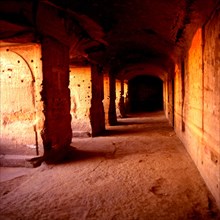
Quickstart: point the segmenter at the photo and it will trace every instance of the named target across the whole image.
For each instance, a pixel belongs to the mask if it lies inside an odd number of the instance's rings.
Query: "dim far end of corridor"
[[[183,0],[166,2],[162,0],[146,1],[131,0],[111,1],[59,1],[55,0],[43,1],[0,1],[0,159],[0,219],[6,220],[23,219],[72,219],[76,220],[89,219],[99,220],[114,219],[172,220],[183,219],[220,220],[220,53],[220,25],[219,0],[212,0],[205,3],[201,0],[187,1]]]

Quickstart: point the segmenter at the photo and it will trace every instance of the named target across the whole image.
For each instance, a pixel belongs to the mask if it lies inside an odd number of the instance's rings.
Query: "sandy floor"
[[[0,189],[0,219],[28,219],[74,219],[78,220],[89,219],[103,220],[108,219],[122,220],[137,219],[166,219],[170,220],[175,219],[220,219],[214,200],[208,191],[196,168],[177,137],[161,112],[154,114],[149,114],[144,117],[137,116],[132,118],[120,119],[120,125],[108,128],[106,136],[94,138],[74,138],[72,145],[77,148],[75,159],[59,165],[49,165],[43,164],[38,168],[32,169],[33,172],[24,173],[16,178],[7,179],[1,182]]]

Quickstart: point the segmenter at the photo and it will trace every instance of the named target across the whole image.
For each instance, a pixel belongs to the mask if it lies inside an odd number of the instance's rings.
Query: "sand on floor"
[[[147,219],[151,220],[165,219],[169,220],[176,219],[220,219],[219,211],[213,198],[208,190],[197,169],[170,125],[168,123],[164,115],[160,113],[137,115],[119,120],[119,125],[108,128],[104,136],[93,138],[73,138],[72,146],[76,149],[73,159],[57,165],[43,163],[40,167],[36,168],[29,172],[1,182],[0,187],[0,219],[28,219],[72,219],[76,220],[91,219],[103,220],[111,219],[120,220]]]

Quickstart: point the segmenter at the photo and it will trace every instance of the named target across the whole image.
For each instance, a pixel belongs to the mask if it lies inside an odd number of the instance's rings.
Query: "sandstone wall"
[[[110,95],[109,78],[108,74],[105,74],[104,77],[104,102],[103,100],[105,115],[105,119],[106,125],[109,125],[108,115],[110,100]],[[116,111],[117,117],[122,117],[122,115],[120,111],[120,99],[122,88],[122,84],[121,80],[116,79],[116,97],[115,101]],[[128,99],[128,80],[123,80],[123,88],[124,92],[123,95],[124,101],[124,105],[125,111],[128,110],[129,106]]]
[[[168,119],[171,126],[174,126],[174,98],[175,88],[174,83],[172,79],[166,78],[163,82],[163,107],[165,114]]]
[[[116,107],[116,113],[117,117],[121,117],[120,108],[120,106],[119,102],[120,104],[121,89],[121,80],[116,79],[116,101],[115,99]]]
[[[128,93],[128,80],[123,80],[124,94],[123,92],[123,96],[124,104],[123,109],[124,107],[123,112],[124,110],[123,115],[124,113],[123,117],[126,117],[127,112],[128,114],[129,108]]]
[[[129,106],[128,99],[128,80],[124,80],[124,94],[125,108],[126,112],[127,112],[129,108],[128,104]]]
[[[220,206],[220,61],[220,41],[219,37],[220,29],[220,15],[218,10],[213,17],[205,24],[203,28],[197,30],[187,55],[176,65],[175,74],[175,129],[177,134],[181,139],[190,155],[198,168],[208,187],[214,196],[219,206]],[[166,97],[166,87],[165,90],[164,88]],[[168,110],[166,109],[166,115]]]
[[[168,82],[169,81],[165,80],[163,82],[163,108],[166,116],[168,119]]]
[[[108,115],[110,100],[110,94],[109,81],[109,77],[107,73],[105,74],[104,75],[104,98],[103,102],[105,115],[105,124],[108,125],[109,125]]]
[[[72,123],[71,121],[72,126],[73,136],[81,133],[86,133],[91,134],[90,112],[92,94],[91,89],[91,67],[87,66],[88,67],[75,67],[71,66],[70,69],[70,83],[69,87],[71,91],[71,107]]]
[[[17,45],[1,47],[0,50],[0,93],[0,132],[1,138],[0,142],[1,148],[1,153],[6,154],[20,154],[24,155],[26,154],[30,155],[43,154],[43,148],[40,135],[43,125],[42,105],[40,93],[41,90],[42,76],[41,47],[37,44],[30,44],[28,45]]]

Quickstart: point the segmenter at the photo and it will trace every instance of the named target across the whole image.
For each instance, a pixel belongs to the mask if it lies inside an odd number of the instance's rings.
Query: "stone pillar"
[[[113,74],[109,74],[109,80],[110,86],[109,84],[110,92],[110,97],[109,112],[108,111],[109,115],[109,125],[115,125],[117,124],[116,107],[115,103],[116,95],[116,84],[115,86],[116,82],[115,77]]]
[[[50,37],[44,37],[42,41],[42,52],[43,86],[41,94],[44,107],[43,111],[45,118],[44,126],[41,133],[43,141],[44,149],[44,156],[46,161],[51,161],[58,162],[64,159],[68,152],[72,137],[71,123],[70,106],[70,91],[68,87],[69,83],[69,48],[58,41]]]
[[[93,137],[99,135],[105,131],[105,116],[103,104],[104,95],[103,76],[102,69],[100,66],[93,64],[92,63],[91,69],[92,89],[92,95],[90,113],[90,118],[92,131],[92,135]]]
[[[124,94],[124,80],[121,80],[121,90],[119,104],[120,113],[122,118],[126,117],[125,109]]]

